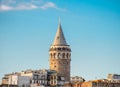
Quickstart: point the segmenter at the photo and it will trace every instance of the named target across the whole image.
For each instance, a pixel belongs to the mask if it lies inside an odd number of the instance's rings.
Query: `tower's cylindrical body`
[[[70,50],[69,46],[51,46],[50,50],[49,50],[50,64],[50,69],[52,70],[56,70],[58,74],[59,75],[64,77],[65,79],[65,81],[69,81],[70,79],[70,68],[71,54],[71,48]]]

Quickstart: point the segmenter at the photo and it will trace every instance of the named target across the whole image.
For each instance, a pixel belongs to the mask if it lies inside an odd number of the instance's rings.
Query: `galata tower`
[[[49,53],[49,57],[50,69],[52,70],[56,70],[58,74],[59,75],[64,77],[65,79],[65,81],[70,81],[70,66],[71,62],[70,64],[71,58],[71,50],[65,39],[62,29],[60,21],[59,20],[58,29],[52,45],[50,46]]]

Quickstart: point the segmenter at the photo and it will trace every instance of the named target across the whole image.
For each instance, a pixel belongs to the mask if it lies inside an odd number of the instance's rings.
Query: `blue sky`
[[[58,24],[58,19],[60,15],[62,26],[67,42],[70,46],[72,50],[71,73],[72,76],[78,75],[84,77],[86,80],[106,78],[108,73],[115,73],[120,74],[120,68],[119,70],[120,62],[120,1],[118,0],[61,0],[0,0],[0,6],[1,4],[0,13],[0,74],[1,79],[5,74],[13,72],[18,72],[22,70],[31,69],[38,69],[49,68],[49,63],[48,59],[49,57],[48,52],[49,48],[52,43],[57,30]]]

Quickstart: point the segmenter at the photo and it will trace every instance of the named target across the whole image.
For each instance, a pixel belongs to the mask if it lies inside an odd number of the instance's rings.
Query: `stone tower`
[[[66,81],[70,81],[70,68],[71,54],[71,50],[65,39],[62,29],[60,22],[59,20],[58,29],[53,43],[50,47],[49,51],[49,55],[50,69],[52,70],[56,70],[58,74],[58,75],[63,76],[64,76],[65,80]]]

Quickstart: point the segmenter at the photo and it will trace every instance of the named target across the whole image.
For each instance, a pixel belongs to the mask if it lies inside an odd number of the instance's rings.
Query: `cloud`
[[[43,9],[52,8],[56,8],[56,5],[55,4],[51,2],[48,2],[46,3],[42,6],[40,7]]]
[[[38,7],[37,6],[32,4],[28,5],[23,5],[25,4],[21,5],[23,4],[17,6],[13,6],[1,5],[0,7],[0,11],[4,11],[15,10],[28,10],[37,9]]]
[[[1,5],[0,8],[1,12],[2,11],[12,10],[13,8],[9,6],[3,5]]]
[[[21,4],[17,6],[12,10],[30,10],[38,8],[36,5],[32,4]]]
[[[49,8],[53,8],[58,10],[61,11],[66,11],[66,9],[60,8],[55,4],[52,2],[49,2],[45,3],[42,7],[41,5],[41,9],[45,10]]]
[[[61,11],[65,11],[65,9],[59,8],[55,3],[51,2],[43,2],[43,0],[32,0],[28,1],[30,0],[25,1],[23,0],[23,2],[15,0],[0,0],[1,5],[0,6],[0,11],[4,11],[17,10],[31,10],[35,9],[48,10],[46,9],[51,8]]]
[[[30,4],[32,5],[23,5],[13,6],[1,5],[0,7],[0,11],[4,11],[15,10],[27,10],[36,9],[37,7],[37,6]]]

